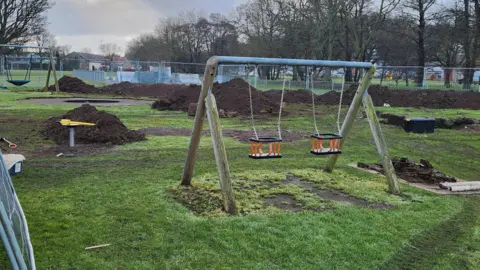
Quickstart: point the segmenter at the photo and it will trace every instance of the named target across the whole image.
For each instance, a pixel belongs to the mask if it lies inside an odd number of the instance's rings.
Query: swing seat
[[[312,148],[310,152],[315,155],[324,155],[341,154],[341,142],[342,136],[335,134],[328,133],[324,134],[315,134],[311,135],[312,141]],[[329,147],[324,149],[323,145],[323,141],[328,139],[329,143]]]
[[[30,80],[7,80],[7,82],[12,84],[16,86],[22,86],[31,82]]]
[[[250,152],[249,157],[253,159],[264,159],[281,158],[281,145],[282,139],[275,137],[261,137],[257,138],[250,138]],[[263,152],[263,145],[268,143],[268,152]]]

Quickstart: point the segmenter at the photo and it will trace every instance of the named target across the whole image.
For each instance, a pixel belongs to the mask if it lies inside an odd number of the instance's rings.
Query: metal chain
[[[249,86],[249,91],[250,109],[251,115],[252,127],[255,137],[258,141],[258,139],[259,138],[257,132],[255,125],[254,118],[253,104],[252,95],[252,91],[250,82],[248,80],[249,75],[247,72],[247,82]],[[255,72],[254,76],[256,76],[257,70],[257,66],[255,66],[255,68],[254,72]],[[249,71],[249,68],[248,69]]]
[[[316,122],[315,99],[316,96],[313,90],[314,88],[313,82],[314,84],[313,77],[313,72],[311,72],[310,75],[310,89],[312,96],[312,105],[313,119],[316,135],[320,134],[318,130],[317,122]]]
[[[283,77],[284,75],[284,77],[282,90],[280,103],[279,114],[277,125],[278,133],[278,138],[281,139],[282,139],[281,132],[281,117],[282,113],[283,105],[284,94],[286,86],[286,71],[285,69]]]
[[[342,83],[340,98],[338,110],[337,121],[337,125],[338,133],[340,136],[341,129],[340,124],[341,110],[343,98],[345,83],[345,78],[347,73],[346,70],[345,70]]]

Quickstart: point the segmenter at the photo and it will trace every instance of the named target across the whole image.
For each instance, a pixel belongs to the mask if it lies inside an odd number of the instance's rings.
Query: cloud
[[[125,48],[129,39],[144,33],[151,33],[160,19],[175,15],[181,12],[194,10],[209,13],[226,13],[247,0],[152,0],[56,0],[56,4],[47,14],[49,22],[49,30],[56,36],[59,44],[70,44],[73,50],[79,51],[86,46],[98,53],[98,47],[101,42],[105,43],[114,42]]]

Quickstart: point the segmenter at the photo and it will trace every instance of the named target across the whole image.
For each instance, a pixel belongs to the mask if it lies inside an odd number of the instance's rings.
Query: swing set
[[[333,61],[319,60],[288,59],[222,56],[213,56],[207,62],[196,111],[194,125],[183,171],[181,185],[190,186],[192,178],[205,115],[207,115],[222,193],[224,200],[224,210],[232,215],[237,213],[235,201],[230,176],[229,165],[223,140],[221,125],[215,98],[211,90],[216,76],[218,66],[225,64],[247,65],[251,64],[258,65],[296,66],[342,68],[357,68],[366,70],[350,105],[346,116],[340,129],[340,115],[345,82],[344,78],[342,85],[337,122],[338,134],[330,133],[320,133],[316,124],[315,101],[315,95],[312,90],[312,105],[315,133],[311,135],[312,145],[310,152],[315,155],[330,155],[324,169],[327,172],[332,172],[345,141],[350,132],[357,114],[362,104],[366,113],[376,146],[384,168],[390,192],[394,194],[401,194],[400,189],[377,116],[373,102],[367,91],[375,72],[375,67],[372,63],[366,62]],[[250,140],[250,152],[249,157],[255,159],[269,159],[282,157],[281,152],[281,144],[282,140],[280,128],[286,80],[285,72],[284,74],[282,92],[277,125],[278,137],[259,137],[255,125],[253,114],[252,90],[249,86],[250,105],[252,125],[254,136]],[[322,146],[325,141],[329,142],[327,147]],[[268,144],[268,152],[262,148]]]
[[[259,137],[256,128],[254,119],[253,102],[251,84],[249,84],[250,115],[254,137],[250,138],[250,152],[249,157],[255,159],[264,159],[281,158],[281,144],[282,140],[281,131],[281,121],[284,95],[286,86],[286,77],[284,71],[280,103],[279,114],[277,123],[278,137]],[[312,144],[310,153],[317,155],[326,155],[341,154],[341,139],[342,139],[340,126],[341,108],[345,84],[345,76],[343,79],[341,87],[340,98],[337,117],[337,125],[338,133],[320,133],[316,121],[317,117],[315,107],[316,109],[315,100],[316,96],[312,89],[314,89],[313,72],[310,75],[310,85],[312,88],[311,94],[312,98],[312,104],[313,122],[315,130],[315,133],[311,135],[311,142]],[[263,146],[268,143],[268,152],[263,152]],[[328,147],[324,147],[323,143],[328,140]],[[257,73],[257,66],[255,66],[255,76]],[[309,89],[308,78],[306,89]]]
[[[48,89],[49,85],[50,75],[53,71],[54,82],[55,84],[56,94],[60,91],[54,62],[54,48],[39,46],[24,45],[8,44],[0,44],[0,48],[5,47],[11,49],[17,48],[22,49],[44,49],[49,52],[49,63],[48,67],[47,78],[44,90]],[[30,60],[28,63],[28,67],[25,75],[23,80],[14,79],[10,70],[11,66],[6,55],[4,57],[4,66],[1,68],[5,68],[6,72],[6,77],[7,77],[6,81],[11,84],[17,86],[22,86],[27,84],[31,82],[30,78],[31,74],[32,58],[34,56],[30,56]]]

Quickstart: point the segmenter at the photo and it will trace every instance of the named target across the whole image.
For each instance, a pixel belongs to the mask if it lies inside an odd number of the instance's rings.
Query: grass
[[[188,137],[150,137],[145,141],[119,146],[99,155],[67,158],[27,156],[23,173],[12,179],[28,220],[38,269],[245,269],[475,269],[480,261],[480,197],[440,196],[403,185],[407,198],[387,194],[385,178],[351,168],[346,165],[356,161],[377,162],[378,158],[367,120],[358,119],[346,144],[334,174],[325,174],[321,169],[326,159],[309,155],[309,140],[284,143],[282,149],[283,159],[257,161],[246,158],[249,146],[227,137],[225,141],[231,170],[236,188],[243,187],[245,191],[237,191],[236,196],[244,212],[241,216],[230,217],[218,211],[217,175],[210,137],[202,137],[194,179],[195,186],[210,192],[197,198],[209,209],[206,214],[196,214],[172,198],[171,190],[178,186],[189,141]],[[466,180],[479,180],[480,170],[480,135],[472,131],[440,130],[428,135],[409,134],[394,126],[382,126],[392,155],[427,159],[439,170]],[[16,138],[21,150],[30,150],[53,142],[43,140],[39,133],[44,119],[64,113],[74,106],[43,106],[14,101],[26,97],[50,95],[46,93],[1,91],[0,96],[0,133]],[[310,181],[320,188],[337,189],[366,200],[387,203],[394,206],[390,209],[378,210],[315,200],[303,190],[290,185],[278,191],[264,185],[282,181],[290,173]],[[146,106],[100,108],[117,115],[129,128],[158,127],[192,128],[193,120],[181,112],[163,112],[151,110]],[[329,211],[290,213],[271,208],[264,210],[258,207],[260,196],[286,191],[311,209],[324,206]],[[282,128],[311,134],[313,126],[308,107],[289,106],[285,110],[296,111],[282,121]],[[319,125],[321,130],[334,131],[336,106],[319,107]],[[441,114],[455,116],[458,110],[420,110],[385,108],[425,116]],[[237,119],[222,119],[222,128],[249,129],[249,122]],[[85,252],[84,247],[110,242],[110,247]],[[257,121],[258,128],[274,128],[275,121]],[[462,114],[476,116],[478,111],[462,110]],[[245,189],[259,183],[259,189]]]

